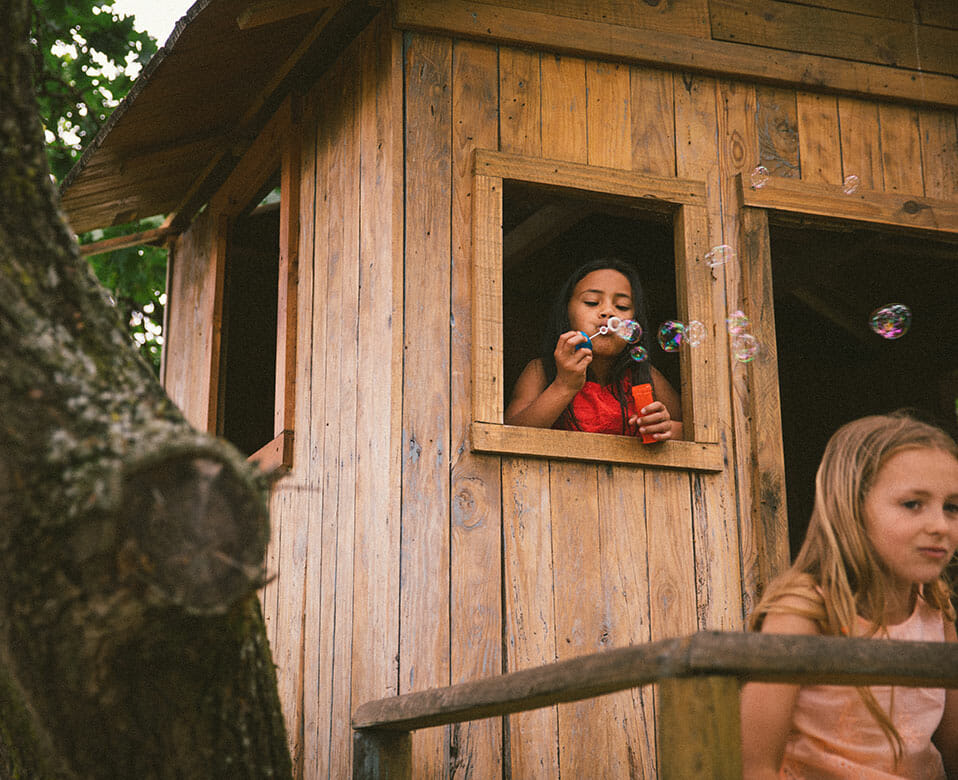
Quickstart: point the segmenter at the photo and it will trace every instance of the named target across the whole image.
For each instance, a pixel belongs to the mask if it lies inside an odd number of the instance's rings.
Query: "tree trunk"
[[[263,580],[262,564],[268,533],[265,483],[230,446],[190,429],[133,346],[108,297],[80,257],[74,238],[63,222],[45,161],[43,136],[33,99],[28,0],[0,0],[0,778],[236,778],[289,777],[291,770],[271,659],[255,592]]]

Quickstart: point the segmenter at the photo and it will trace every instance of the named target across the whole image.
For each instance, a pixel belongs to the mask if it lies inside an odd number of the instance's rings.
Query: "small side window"
[[[215,422],[215,432],[227,438],[264,469],[291,468],[295,390],[299,207],[299,139],[291,100],[287,101],[262,131],[209,205],[216,231],[214,254],[218,279],[217,300],[214,313],[213,361],[210,420]]]

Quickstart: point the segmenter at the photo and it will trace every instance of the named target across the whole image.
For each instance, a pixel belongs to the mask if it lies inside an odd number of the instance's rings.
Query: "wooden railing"
[[[853,638],[712,632],[700,632],[687,637],[610,650],[487,679],[368,702],[357,708],[351,721],[354,732],[353,778],[411,778],[411,730],[498,716],[597,696],[658,682],[657,728],[667,738],[660,741],[657,775],[665,780],[686,780],[693,777],[741,779],[740,684],[746,681],[958,688],[958,644],[914,642]]]

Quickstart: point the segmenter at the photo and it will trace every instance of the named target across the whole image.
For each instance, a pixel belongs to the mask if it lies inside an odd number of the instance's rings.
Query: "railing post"
[[[354,731],[353,740],[353,780],[412,780],[411,743],[411,733],[407,731],[390,731],[371,729],[359,729]]]
[[[708,778],[712,780],[740,780],[742,776],[739,682],[737,678],[726,676],[664,678],[659,684],[658,714],[659,776],[662,780],[687,780],[691,778]]]

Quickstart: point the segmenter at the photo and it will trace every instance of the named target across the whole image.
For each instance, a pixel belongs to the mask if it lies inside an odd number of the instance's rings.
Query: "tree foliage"
[[[114,0],[36,0],[33,6],[31,41],[34,46],[35,93],[47,143],[48,164],[56,180],[61,182],[84,149],[130,89],[137,74],[157,51],[157,43],[148,33],[135,30],[133,17],[121,16],[113,10]],[[166,264],[166,250],[145,245],[92,256],[89,260],[97,276],[110,291],[132,336],[144,355],[157,370],[160,362]],[[156,227],[156,220],[147,219],[123,226],[105,228],[79,236],[80,244]]]

